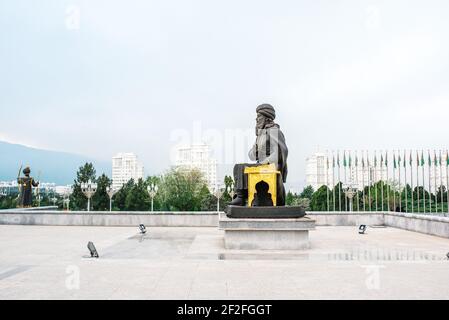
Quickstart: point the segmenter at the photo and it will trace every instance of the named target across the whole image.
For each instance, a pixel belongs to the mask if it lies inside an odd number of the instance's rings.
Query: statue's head
[[[23,174],[27,176],[29,175],[31,171],[30,169],[31,168],[27,166],[27,167],[23,169]]]
[[[269,104],[260,104],[256,109],[257,114],[256,123],[256,130],[264,129],[267,123],[268,123],[272,122],[275,118],[276,116],[274,108]]]

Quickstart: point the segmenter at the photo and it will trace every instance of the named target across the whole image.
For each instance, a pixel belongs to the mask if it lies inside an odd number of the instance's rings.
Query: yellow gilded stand
[[[268,193],[270,193],[272,197],[273,205],[276,206],[277,194],[277,175],[280,174],[280,171],[276,170],[276,166],[273,164],[268,164],[252,167],[246,167],[244,171],[245,174],[248,174],[248,207],[250,207],[254,198],[256,192],[256,184],[262,181],[267,183],[269,187]]]

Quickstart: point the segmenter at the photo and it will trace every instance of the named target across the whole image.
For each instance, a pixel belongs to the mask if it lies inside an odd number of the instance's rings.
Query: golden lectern
[[[268,186],[268,192],[271,196],[273,206],[276,206],[277,194],[277,175],[281,173],[281,172],[277,170],[275,164],[266,164],[268,165],[263,165],[248,167],[245,168],[244,173],[248,175],[248,207],[252,207],[256,192],[257,194],[256,186],[259,182],[264,181]]]

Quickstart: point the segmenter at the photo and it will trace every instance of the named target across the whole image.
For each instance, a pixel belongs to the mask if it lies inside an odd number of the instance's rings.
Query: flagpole
[[[333,192],[333,209],[334,213],[336,211],[335,200],[335,160],[334,151],[332,151],[333,162],[332,175]]]
[[[444,196],[443,191],[443,185],[442,168],[442,157],[441,150],[439,150],[439,158],[440,176],[440,196],[441,212],[444,213],[444,209],[443,200]]]
[[[417,149],[416,151],[417,158],[416,169],[416,180],[417,188],[416,186],[417,191],[418,211],[419,214],[420,212],[420,196],[419,179],[419,154]]]
[[[381,152],[381,161],[380,165],[381,181],[381,203],[382,207],[381,211],[384,211],[384,186],[383,179],[384,181],[383,168],[383,164],[384,158],[383,160],[382,150]]]
[[[425,186],[425,162],[424,160],[423,149],[421,155],[421,160],[422,176],[422,180],[423,188],[422,186],[423,194],[423,211],[425,214],[426,208],[426,203]]]
[[[399,211],[402,212],[402,197],[401,180],[401,163],[400,150],[398,150],[398,165],[399,183]]]
[[[428,152],[429,168],[428,182],[429,184],[429,212],[432,213],[432,200],[431,183],[431,168],[432,162],[430,154],[430,150],[428,148]]]
[[[362,191],[363,207],[363,211],[366,211],[366,207],[365,190],[365,166],[364,157],[364,153],[362,150]]]
[[[329,213],[329,158],[328,149],[326,152],[326,183],[327,201],[327,210]]]
[[[347,163],[346,162],[346,150],[344,150],[343,167],[344,165],[344,177],[345,185],[347,184],[346,167]],[[346,212],[348,207],[347,204],[347,198],[345,194],[344,198],[345,200],[344,204],[345,202],[345,210]]]
[[[349,149],[348,153],[349,155],[348,162],[349,180],[349,184],[351,187],[352,188],[353,181],[352,168],[352,159],[351,152]],[[354,209],[353,203],[354,201],[354,197],[353,197],[349,199],[350,203],[349,204],[349,211],[353,211]]]
[[[437,176],[436,178],[437,168],[436,170],[437,165],[436,150],[434,150],[434,178],[435,196],[435,213],[438,213],[438,204],[437,191],[438,193],[437,186]]]
[[[374,211],[377,211],[377,207],[379,206],[379,202],[377,200],[377,187],[376,183],[378,182],[377,175],[377,162],[376,151],[374,151],[374,188],[375,186],[374,192],[375,196],[374,196],[376,200],[376,210]]]
[[[386,184],[387,190],[387,210],[389,213],[390,209],[390,187],[389,180],[388,163],[388,149],[385,154],[385,162],[386,176],[387,186]]]
[[[368,195],[369,209],[370,213],[372,211],[371,196],[371,168],[369,160],[369,153],[367,150],[367,159],[368,177]]]
[[[338,198],[339,202],[339,210],[341,213],[341,183],[340,168],[339,155],[339,151],[336,152],[338,152],[337,155],[338,174],[338,178],[339,182],[338,180],[339,190],[339,200]]]
[[[406,214],[408,211],[408,190],[407,185],[408,187],[407,180],[407,173],[406,162],[407,164],[406,157],[406,150],[404,150],[404,170],[405,188],[405,200]]]
[[[446,185],[447,201],[447,205],[448,215],[449,213],[449,153],[447,149],[446,160]]]
[[[414,200],[413,183],[413,169],[412,150],[410,150],[409,159],[410,168],[411,184],[411,199],[412,207],[411,211],[413,214],[414,210]]]
[[[393,197],[394,211],[396,211],[396,177],[396,155],[394,149],[393,152]]]
[[[360,211],[359,187],[358,172],[358,153],[356,150],[355,155],[355,164],[356,176],[357,192],[356,196],[357,206],[357,211]]]

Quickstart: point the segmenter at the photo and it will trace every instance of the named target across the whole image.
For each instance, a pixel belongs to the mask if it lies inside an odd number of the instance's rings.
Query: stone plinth
[[[220,214],[219,223],[219,228],[224,230],[224,243],[226,249],[255,250],[297,250],[309,248],[309,230],[315,229],[315,220],[307,217],[288,219],[275,219],[271,218],[267,219],[253,218],[228,218],[225,214]]]

